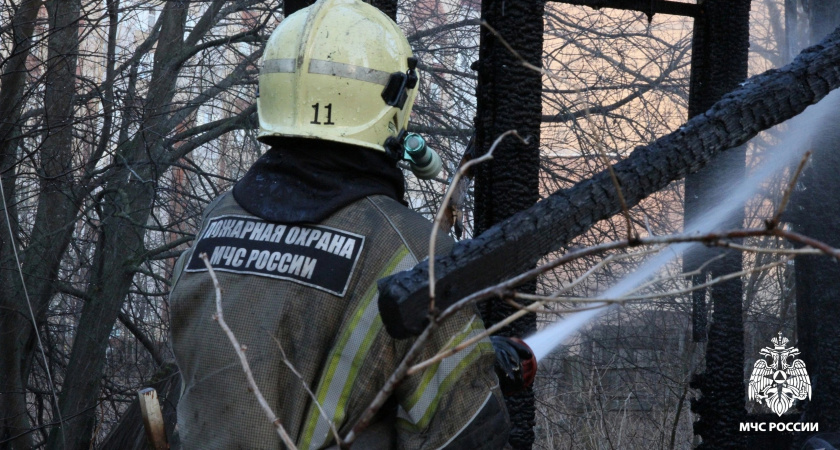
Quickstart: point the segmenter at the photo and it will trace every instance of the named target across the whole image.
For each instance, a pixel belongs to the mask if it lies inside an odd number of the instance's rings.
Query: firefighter
[[[385,331],[378,313],[376,280],[411,267],[427,256],[431,224],[404,205],[404,177],[396,162],[406,158],[418,175],[431,178],[440,170],[440,159],[423,146],[422,137],[405,133],[419,80],[408,42],[396,24],[377,9],[358,0],[322,0],[285,18],[268,40],[260,69],[258,99],[259,139],[271,147],[232,188],[209,204],[194,244],[176,263],[171,302],[172,347],[184,382],[177,415],[180,439],[185,448],[281,448],[278,436],[247,386],[245,376],[229,340],[214,320],[216,291],[200,254],[206,254],[222,287],[224,317],[246,350],[256,383],[299,449],[318,449],[336,445],[332,425],[343,437],[370,404],[413,342],[394,340]],[[490,339],[484,339],[400,383],[367,432],[359,435],[358,448],[504,448],[510,427],[494,365],[508,386],[524,385],[520,364],[530,354],[517,343],[498,342],[498,356]],[[471,308],[444,322],[423,349],[423,359],[481,333],[485,328]],[[442,236],[436,244],[439,252],[447,252],[454,242]]]

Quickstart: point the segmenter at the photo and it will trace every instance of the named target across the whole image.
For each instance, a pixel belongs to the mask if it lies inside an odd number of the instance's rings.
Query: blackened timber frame
[[[656,14],[664,14],[691,17],[697,17],[700,13],[701,9],[700,5],[691,3],[686,3],[664,0],[548,0],[550,1],[580,6],[586,6],[596,9],[607,8],[637,11],[647,14],[649,18]]]
[[[532,67],[542,67],[544,26],[543,21],[545,0],[481,0],[481,18],[488,26],[481,26],[476,94],[475,143],[478,154],[485,154],[497,138],[509,130],[516,130],[521,137],[529,136],[528,142],[511,139],[504,140],[495,149],[492,160],[476,168],[474,198],[474,228],[476,235],[539,201],[539,143],[542,108],[542,74],[521,63],[526,62]],[[505,398],[512,425],[509,442],[514,450],[532,449],[535,438],[534,430],[536,413],[533,388],[529,388]],[[516,310],[502,301],[490,301],[479,306],[481,314],[486,326],[494,325]],[[498,332],[503,336],[526,336],[536,331],[536,314],[528,314]],[[536,292],[536,283],[528,283],[522,290],[529,293]]]

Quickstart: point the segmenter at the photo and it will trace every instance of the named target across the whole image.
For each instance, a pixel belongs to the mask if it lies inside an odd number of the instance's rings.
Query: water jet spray
[[[803,113],[777,126],[774,130],[787,126],[781,141],[764,152],[762,161],[748,177],[736,182],[717,187],[728,201],[710,207],[700,216],[685,227],[685,232],[701,234],[717,231],[723,222],[739,208],[743,208],[746,202],[761,191],[765,181],[787,168],[793,169],[804,153],[808,151],[809,137],[815,133],[821,121],[815,119],[829,112],[833,106],[840,101],[840,92],[834,91],[820,102],[807,108]],[[532,349],[538,362],[549,355],[569,338],[602,314],[615,308],[604,303],[592,305],[594,309],[573,313],[523,339]],[[682,243],[669,246],[602,294],[597,298],[610,299],[626,296],[652,277],[663,267],[694,246],[703,245],[698,243]]]

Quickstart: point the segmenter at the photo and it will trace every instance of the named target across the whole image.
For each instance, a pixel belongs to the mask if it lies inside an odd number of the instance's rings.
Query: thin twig
[[[518,52],[513,48],[501,34],[486,21],[482,20],[479,24],[488,30],[495,38],[499,40],[502,44],[519,62],[522,66],[528,69],[539,73],[551,79],[563,84],[568,84],[568,78],[559,75],[553,71],[535,65],[529,62]],[[574,93],[580,93],[584,91],[586,87],[574,88],[570,87],[570,91]]]
[[[637,240],[638,234],[632,225],[629,209],[623,194],[620,183],[615,172],[606,155],[602,139],[596,134],[596,141],[601,144],[598,148],[602,158],[607,167],[608,172],[615,187],[626,223],[628,240],[632,243]],[[520,63],[524,67],[561,82],[566,82],[552,71],[536,66],[527,61],[519,52],[515,50],[499,32],[483,19],[480,23],[482,27],[486,28]],[[589,107],[584,108],[584,115],[593,131],[598,129],[592,122]],[[573,88],[573,92],[580,95],[587,90],[584,88]],[[588,99],[583,102],[588,105]]]
[[[542,309],[533,309],[538,303],[531,304],[533,305],[524,306],[520,309],[499,322],[498,322],[481,333],[469,339],[462,342],[456,346],[442,351],[432,357],[409,368],[406,375],[412,375],[438,362],[459,352],[489,336],[525,315],[525,314],[538,312],[571,313],[580,312],[595,309],[599,309],[608,306],[607,304],[568,309],[561,311],[554,311]]]
[[[429,314],[433,316],[435,313],[435,266],[434,262],[435,258],[436,243],[438,231],[441,227],[441,223],[454,191],[460,180],[473,166],[491,159],[494,151],[504,138],[510,135],[514,135],[522,142],[526,144],[529,142],[529,138],[522,138],[516,130],[508,130],[500,135],[493,143],[487,153],[478,158],[472,159],[459,168],[451,182],[442,201],[441,205],[436,214],[432,231],[430,237],[428,262],[429,260]]]
[[[840,251],[821,241],[790,231],[778,229],[772,230],[771,235],[774,235],[818,249],[823,253],[830,256],[839,261],[840,261]]]
[[[551,302],[555,303],[562,302],[591,303],[603,302],[620,303],[642,301],[677,296],[706,288],[725,281],[758,272],[762,272],[787,263],[792,258],[786,257],[777,261],[753,268],[727,274],[720,276],[701,284],[693,285],[692,287],[655,294],[630,296],[630,295],[614,298],[605,298],[593,299],[585,297],[566,297],[560,298],[521,293],[512,290],[508,295],[526,300],[535,300],[544,303]]]
[[[570,93],[575,93],[579,94],[586,90],[585,86],[576,88],[572,87],[568,81],[568,78],[561,76],[553,71],[535,65],[527,61],[519,52],[514,49],[500,33],[487,22],[485,20],[481,20],[480,25],[488,30],[519,62],[524,67],[528,69],[539,73],[559,83],[569,85],[569,89]]]
[[[618,249],[639,245],[659,245],[686,242],[701,242],[707,245],[716,246],[725,246],[729,244],[728,240],[764,236],[777,236],[815,248],[839,261],[840,261],[840,251],[824,243],[794,232],[778,229],[762,229],[745,229],[719,233],[710,233],[701,235],[689,234],[666,236],[655,236],[639,238],[637,242],[632,243],[624,240],[605,243],[571,252],[495,285],[477,291],[453,303],[439,315],[439,320],[444,320],[458,310],[469,304],[489,298],[502,296],[517,286],[533,279],[545,272],[559,266],[583,257]]]
[[[626,303],[676,296],[705,288],[730,279],[738,278],[752,273],[765,271],[788,262],[789,258],[785,259],[754,268],[728,274],[718,277],[700,285],[695,285],[686,289],[642,296],[627,296],[615,298],[600,298],[596,299],[586,298],[564,298],[560,299],[511,291],[509,295],[527,300],[536,301],[530,305],[522,305],[507,298],[507,302],[524,313],[568,314],[569,313],[602,308],[614,304],[622,305]],[[544,308],[546,303],[562,303],[570,302],[590,304],[593,306],[581,308],[571,308],[560,310]]]
[[[279,436],[289,449],[297,449],[297,448],[286,431],[279,419],[263,396],[253,377],[251,369],[244,351],[246,347],[242,346],[224,319],[222,307],[222,296],[220,284],[209,261],[206,253],[201,253],[199,256],[203,261],[213,282],[216,298],[216,312],[213,317],[219,324],[232,344],[236,353],[240,360],[241,365],[246,376],[249,387],[256,397],[258,402],[270,421],[275,427]]]
[[[441,360],[453,355],[486,337],[489,336],[530,312],[534,312],[533,307],[543,306],[544,302],[530,305],[531,308],[515,305],[519,310],[498,322],[483,332],[469,339],[454,347],[447,349],[445,345],[443,350],[431,358],[413,366],[408,370],[407,375],[412,375]],[[570,289],[575,285],[582,281],[597,270],[597,268],[602,267],[609,262],[626,257],[637,255],[638,253],[631,255],[612,255],[597,264],[596,267],[589,270],[571,284],[563,289],[552,294],[553,295],[558,295],[564,290]],[[564,310],[563,313],[574,312],[578,310]],[[583,310],[593,309],[590,306],[582,309]],[[638,252],[644,254],[650,251]]]
[[[538,72],[542,74],[548,74],[547,71],[540,67],[534,65],[525,60],[520,53],[515,50],[501,35],[498,31],[493,28],[486,20],[481,20],[481,26],[489,30],[508,50],[514,57],[518,59],[523,66],[534,71]]]
[[[824,252],[818,249],[806,247],[796,249],[790,248],[776,248],[756,247],[730,242],[726,243],[722,243],[722,247],[730,248],[742,251],[742,252],[762,254],[778,254],[782,255],[786,254],[793,255],[813,255],[824,254]]]
[[[616,260],[631,256],[631,254],[627,254],[623,255],[610,255],[600,261],[577,278],[574,280],[569,285],[563,286],[549,295],[553,297],[558,297],[563,293],[569,291],[584,281],[596,272]]]
[[[627,293],[629,294],[643,290],[650,286],[678,278],[686,278],[703,274],[706,268],[713,262],[723,258],[725,254],[720,254],[714,257],[713,257],[706,261],[694,270],[670,276],[653,279],[643,284]]]
[[[486,329],[481,333],[471,338],[452,348],[443,350],[431,358],[415,365],[408,369],[406,375],[412,375],[441,360],[453,355],[467,347],[489,336],[519,318],[527,314],[527,311],[517,311],[503,320]]]
[[[790,196],[794,189],[796,183],[812,153],[811,151],[807,151],[803,156],[786,189],[783,194],[783,196],[774,216],[767,224],[768,228],[775,228],[779,225],[781,216],[785,209],[789,200]]]
[[[593,121],[589,106],[590,102],[587,96],[581,99],[586,106],[583,111],[587,123],[591,129],[599,155],[603,163],[606,167],[617,194],[624,219],[626,223],[627,237],[628,241],[633,242],[637,240],[639,235],[632,225],[632,222],[628,206],[623,193],[620,182],[608,157],[606,151],[606,146],[599,129]],[[584,91],[578,90],[578,98],[583,97]]]
[[[363,414],[353,426],[351,430],[345,437],[343,441],[346,446],[351,445],[361,431],[365,429],[379,410],[389,398],[398,384],[407,376],[407,371],[412,362],[416,359],[428,339],[438,326],[437,322],[432,320],[429,324],[415,341],[399,365],[392,374]]]
[[[317,396],[312,392],[308,384],[294,366],[288,358],[280,341],[273,334],[268,333],[271,338],[275,341],[281,353],[284,363],[290,370],[300,380],[303,387],[314,403],[319,411],[320,415],[327,421],[332,432],[336,440],[337,445],[341,446],[343,443],[337,430],[334,425],[334,422],[327,415],[319,401],[317,400]]]
[[[568,285],[562,287],[549,295],[549,297],[559,297],[564,292],[571,290],[590,276],[608,264],[619,260],[642,256],[661,250],[658,246],[654,248],[620,255],[610,255],[597,263],[583,274]]]
[[[635,242],[638,238],[638,234],[632,225],[632,222],[628,206],[625,199],[620,183],[611,163],[608,158],[603,144],[600,139],[600,136],[596,134],[596,140],[599,144],[598,149],[603,162],[606,166],[613,184],[615,188],[626,224],[627,234],[627,238],[629,242]],[[586,116],[588,120],[590,118],[587,106],[586,111]],[[590,121],[590,126],[592,126],[591,119]]]

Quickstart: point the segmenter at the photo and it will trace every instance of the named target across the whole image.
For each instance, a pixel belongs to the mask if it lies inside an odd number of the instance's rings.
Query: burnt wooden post
[[[840,321],[840,309],[836,307],[840,294],[840,266],[830,258],[819,256],[803,256],[795,259],[795,270],[798,347],[801,352],[800,358],[804,361],[812,384],[812,400],[806,404],[803,421],[819,423],[819,431],[835,431],[840,429],[840,336],[837,332],[837,325]],[[798,181],[801,189],[793,194],[789,215],[796,231],[824,242],[834,247],[840,247],[840,204],[832,197],[840,186],[837,180],[840,173],[840,131],[837,126],[840,115],[840,102],[835,101],[829,114],[820,118],[819,135],[815,136],[809,148],[813,151],[810,162]],[[812,0],[804,3],[809,17],[811,43],[818,42],[840,24],[840,0]],[[808,436],[800,436],[801,441]]]
[[[482,4],[482,19],[491,27],[481,26],[478,70],[476,132],[476,147],[480,154],[486,153],[496,138],[508,130],[517,130],[521,136],[530,138],[527,145],[511,137],[496,148],[493,160],[477,168],[475,190],[475,233],[479,234],[493,225],[534,204],[539,198],[538,174],[539,170],[539,138],[542,107],[541,100],[542,74],[524,66],[522,61],[505,47],[500,39],[506,40],[524,61],[538,67],[542,67],[544,0],[520,0],[516,1],[484,0]],[[534,441],[534,392],[530,389],[506,399],[513,426],[510,442],[515,449],[530,449]],[[512,307],[497,301],[492,301],[483,305],[481,309],[485,323],[489,326],[499,321],[513,312]],[[499,334],[508,336],[525,336],[536,330],[536,317],[531,314],[512,324]],[[532,283],[522,289],[533,293],[536,285]]]
[[[737,426],[745,417],[744,398],[745,394],[742,304],[742,281],[738,278],[715,285],[711,290],[713,306],[713,319],[708,334],[706,352],[706,372],[696,376],[691,386],[701,391],[701,397],[692,403],[692,410],[701,416],[694,426],[694,432],[704,440],[699,448],[744,448],[744,437]],[[700,3],[701,13],[695,18],[689,99],[689,118],[701,114],[746,79],[749,42],[749,20],[750,0],[705,0]],[[701,208],[718,201],[707,194],[720,179],[732,179],[745,171],[745,151],[741,148],[731,150],[705,169],[686,178],[685,187],[685,220],[687,224],[702,212]],[[721,260],[710,265],[707,271],[713,277],[742,270],[741,252],[726,252]],[[702,249],[685,256],[684,270],[694,270],[701,264],[717,254],[714,249]],[[701,291],[694,296],[695,316],[705,318],[705,292]],[[743,227],[744,216],[742,211],[722,225],[723,230]],[[705,282],[706,273],[692,280],[695,284]],[[704,329],[695,329],[695,338],[703,338]],[[695,321],[695,325],[705,326],[704,321]]]

